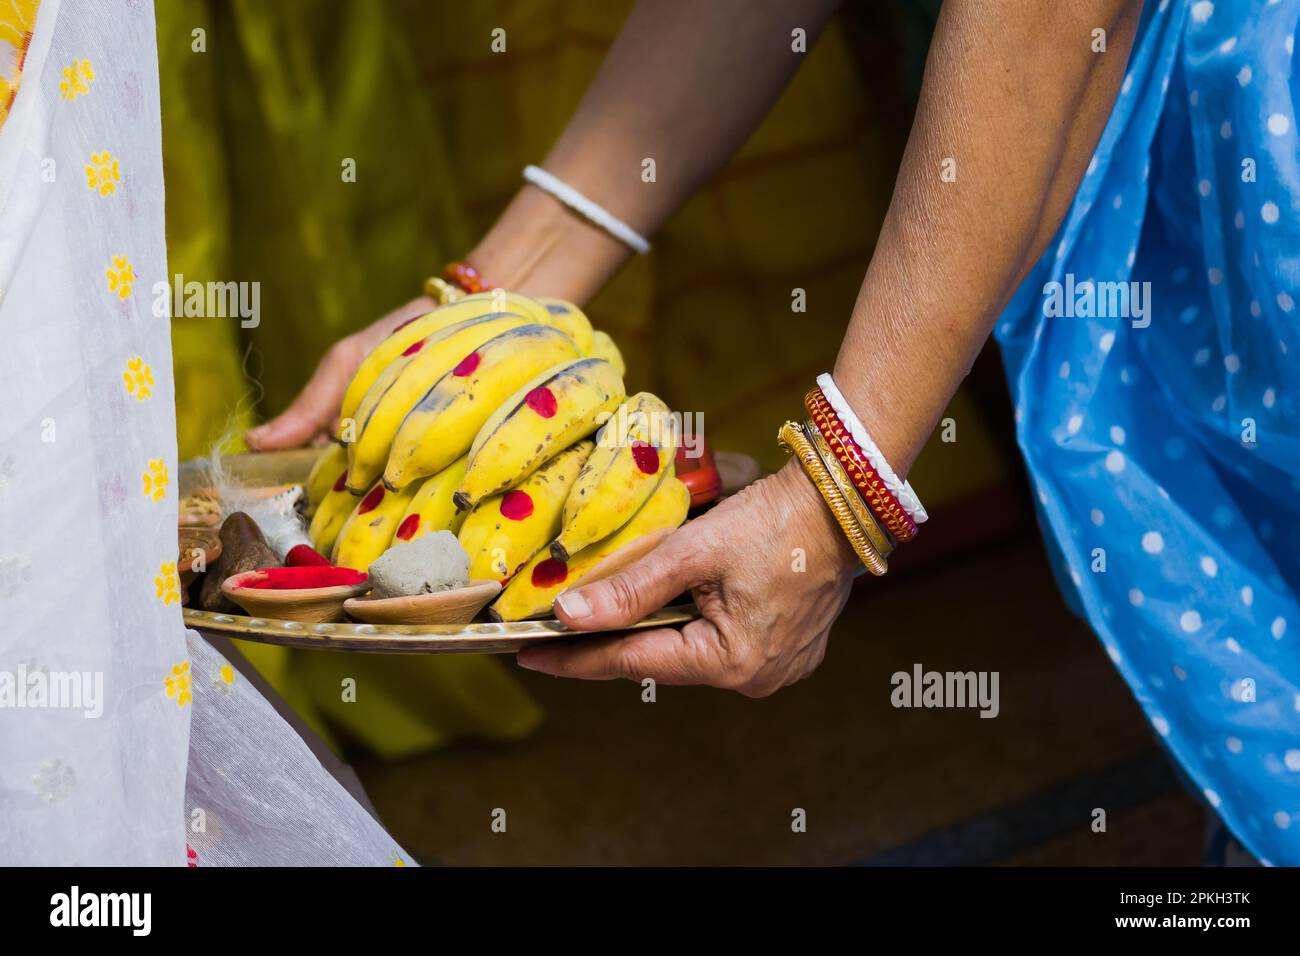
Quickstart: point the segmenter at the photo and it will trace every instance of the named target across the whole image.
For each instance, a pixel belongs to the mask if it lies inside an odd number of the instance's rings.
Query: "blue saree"
[[[1056,241],[1023,284],[996,326],[1017,410],[1017,430],[1057,577],[1067,599],[1092,625],[1159,735],[1204,797],[1243,844],[1266,864],[1300,865],[1300,347],[1300,150],[1296,130],[1294,44],[1300,0],[1148,0],[1117,103]]]

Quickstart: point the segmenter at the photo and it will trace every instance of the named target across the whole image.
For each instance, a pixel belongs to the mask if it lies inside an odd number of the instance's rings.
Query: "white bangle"
[[[603,207],[587,198],[575,189],[536,165],[527,165],[523,171],[523,179],[553,196],[558,200],[638,253],[643,255],[650,251],[650,243],[642,236]]]
[[[865,427],[844,398],[829,373],[822,373],[816,380],[826,398],[841,421],[848,429],[853,439],[887,487],[907,513],[918,525],[928,520],[928,515],[909,483],[900,480],[870,436]]]

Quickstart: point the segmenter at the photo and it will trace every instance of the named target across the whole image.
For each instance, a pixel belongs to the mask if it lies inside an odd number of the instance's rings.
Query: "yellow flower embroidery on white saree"
[[[109,150],[105,150],[91,155],[90,162],[85,168],[89,188],[97,190],[101,196],[107,196],[116,192],[117,184],[121,178],[120,168],[118,160],[114,158]]]
[[[130,296],[137,277],[132,265],[125,256],[112,256],[112,266],[105,271],[109,291],[116,293],[119,298],[124,300]]]
[[[229,696],[234,692],[236,677],[236,671],[227,661],[221,659],[210,669],[210,684],[213,689],[224,695]]]
[[[127,370],[123,374],[126,389],[129,394],[133,394],[138,400],[144,400],[152,395],[151,387],[155,384],[151,368],[140,356],[135,356],[127,362]]]
[[[172,667],[171,672],[164,680],[164,687],[168,698],[175,700],[178,707],[182,707],[191,702],[192,698],[191,683],[190,662],[186,660]]]
[[[79,59],[73,61],[72,65],[63,69],[63,77],[59,85],[60,91],[65,100],[74,100],[79,96],[88,93],[95,76],[91,61],[87,59]]]
[[[179,583],[175,562],[162,562],[160,566],[159,573],[154,579],[156,596],[165,606],[180,602]]]
[[[155,502],[161,501],[165,496],[169,483],[169,471],[164,459],[150,459],[146,471],[142,473],[143,489],[144,495]]]

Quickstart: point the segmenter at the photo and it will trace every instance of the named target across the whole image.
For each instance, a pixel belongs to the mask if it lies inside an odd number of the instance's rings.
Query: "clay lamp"
[[[468,586],[410,596],[382,598],[351,598],[344,603],[343,608],[349,616],[366,623],[389,625],[428,625],[461,626],[471,623],[475,617],[501,591],[501,582],[489,579],[472,580]]]
[[[369,577],[363,572],[332,566],[307,566],[303,567],[276,567],[253,570],[230,576],[221,585],[222,594],[253,616],[310,623],[344,621],[344,603],[365,593],[370,589]]]

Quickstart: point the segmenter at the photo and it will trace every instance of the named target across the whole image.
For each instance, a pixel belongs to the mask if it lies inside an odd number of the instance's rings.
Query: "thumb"
[[[616,574],[578,588],[564,591],[556,599],[555,610],[559,619],[568,626],[583,630],[612,630],[631,625],[660,609],[675,596],[702,583],[704,578],[696,552],[686,546],[684,530],[678,530],[652,552]]]

